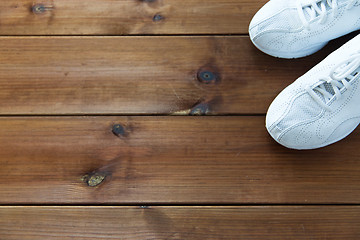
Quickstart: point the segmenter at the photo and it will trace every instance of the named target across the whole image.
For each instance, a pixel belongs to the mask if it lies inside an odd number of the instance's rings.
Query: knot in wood
[[[209,70],[201,70],[197,73],[197,77],[198,81],[199,81],[206,84],[215,83],[219,80],[218,74]]]
[[[193,108],[191,110],[189,114],[189,115],[194,116],[199,116],[208,115],[210,111],[209,105],[206,103],[201,103],[197,105]]]
[[[99,173],[95,172],[97,173],[86,174],[86,175],[82,177],[82,179],[87,185],[91,187],[95,187],[99,185],[105,180],[106,176],[106,174],[104,173]]]
[[[157,22],[162,20],[165,18],[161,15],[159,14],[155,14],[157,15],[154,15],[153,20],[155,22]]]
[[[32,8],[32,12],[36,14],[40,14],[45,12],[46,11],[46,7],[42,4],[35,4]]]
[[[119,137],[121,136],[125,136],[126,135],[125,128],[120,124],[115,124],[112,128],[112,130],[113,134]]]

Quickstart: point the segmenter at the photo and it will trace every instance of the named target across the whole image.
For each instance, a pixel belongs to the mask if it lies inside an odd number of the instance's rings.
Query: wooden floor
[[[17,0],[0,1],[0,239],[42,240],[93,239],[166,239],[171,240],[244,239],[343,240],[360,238],[360,130],[356,130],[347,139],[326,148],[310,151],[295,151],[284,148],[271,139],[264,126],[266,110],[276,95],[284,88],[353,36],[349,35],[333,41],[321,51],[307,58],[292,60],[275,59],[260,52],[251,43],[246,32],[251,18],[267,0],[78,0]]]

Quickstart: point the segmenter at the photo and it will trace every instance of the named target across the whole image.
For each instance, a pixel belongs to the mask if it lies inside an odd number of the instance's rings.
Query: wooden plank
[[[0,114],[18,114],[187,114],[191,111],[210,114],[242,114],[265,113],[271,101],[280,91],[322,59],[332,48],[328,48],[316,55],[303,59],[293,60],[275,59],[256,50],[247,37],[79,37],[2,37],[0,41]],[[198,79],[199,73],[211,71],[216,81],[205,82]],[[336,41],[335,46],[340,45]]]
[[[356,206],[346,207],[338,206],[298,207],[275,206],[271,207],[149,207],[145,208],[133,207],[0,207],[0,239],[44,239],[48,240],[57,239],[181,239],[252,239],[257,240],[286,239],[303,240],[307,239],[320,240],[358,239],[360,232],[360,207]]]
[[[165,204],[184,203],[200,204],[274,203],[278,204],[297,203],[301,204],[336,203],[359,203],[360,195],[360,164],[358,147],[360,143],[360,135],[359,130],[341,142],[326,148],[312,151],[300,151],[289,150],[275,143],[268,135],[264,127],[264,117],[173,117],[28,117],[0,118],[0,204],[43,203],[98,203],[134,204],[153,203]],[[115,131],[118,137],[111,131],[115,124],[122,124]]]
[[[250,20],[259,8],[264,4],[266,0],[255,1],[245,0],[185,0],[181,1],[173,0],[91,0],[83,1],[63,0],[59,1],[51,0],[19,0],[15,1],[0,1],[1,12],[0,17],[0,35],[123,35],[146,34],[238,34],[247,33]]]

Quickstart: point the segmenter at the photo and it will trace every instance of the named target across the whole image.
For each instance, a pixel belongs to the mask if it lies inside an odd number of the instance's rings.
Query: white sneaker
[[[297,58],[309,55],[319,50],[323,47],[331,40],[346,34],[360,29],[360,0],[270,0],[256,13],[251,22],[249,28],[249,32],[251,40],[258,49],[272,56],[283,58]]]
[[[266,118],[266,127],[271,136],[279,143],[289,148],[296,149],[310,149],[319,148],[341,140],[353,131],[360,122],[360,34],[334,52],[313,68],[282,91],[275,99],[270,106]]]

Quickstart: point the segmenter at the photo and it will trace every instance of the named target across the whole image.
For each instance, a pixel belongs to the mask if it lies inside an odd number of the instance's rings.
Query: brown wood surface
[[[0,177],[0,204],[80,203],[95,204],[101,203],[128,204],[156,203],[161,204],[203,204],[272,203],[281,204],[296,203],[300,204],[359,203],[360,195],[360,164],[358,147],[360,143],[359,130],[338,144],[314,151],[299,151],[289,150],[275,143],[268,135],[264,127],[264,117],[157,117],[24,117],[0,118]],[[104,181],[96,187],[87,186],[99,175],[105,177]],[[112,133],[112,125],[121,124],[124,130],[117,136]]]
[[[48,240],[57,239],[146,239],[159,239],[176,240],[181,239],[192,240],[217,239],[276,240],[280,239],[307,240],[340,240],[357,239],[360,235],[360,208],[356,206],[345,207],[341,206],[283,207],[276,207],[150,207],[146,208],[132,207],[0,207],[0,236],[4,239],[10,240],[17,239],[25,240],[30,239],[44,239]]]
[[[247,33],[250,20],[257,10],[264,4],[266,0],[255,1],[247,0],[185,0],[181,1],[175,0],[88,0],[84,1],[78,0],[19,0],[15,1],[0,1],[0,35],[122,35],[145,34],[240,34]]]
[[[248,37],[159,37],[0,37],[0,114],[162,114],[186,114],[200,106],[205,114],[242,114],[265,113],[272,99],[285,87],[308,70],[334,48],[330,47],[311,57],[295,60],[276,59],[268,56],[255,49]],[[209,71],[217,75],[217,81],[206,83],[198,81],[198,72]],[[333,45],[338,46],[338,41]]]
[[[273,98],[285,87],[354,35],[350,35],[335,41],[315,55],[303,59],[291,60],[276,59],[263,54],[254,47],[246,34],[251,17],[268,0],[85,0],[18,0],[0,2],[0,206],[0,240],[25,239],[163,239],[184,240],[231,239],[358,240],[360,235],[360,155],[358,148],[360,141],[359,129],[342,141],[326,148],[310,151],[296,151],[287,149],[275,143],[266,132],[264,114]],[[212,73],[217,81],[199,81],[200,72]],[[251,116],[213,116],[199,117],[154,115],[243,115]]]

